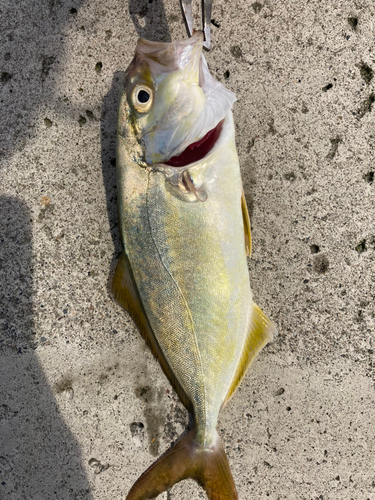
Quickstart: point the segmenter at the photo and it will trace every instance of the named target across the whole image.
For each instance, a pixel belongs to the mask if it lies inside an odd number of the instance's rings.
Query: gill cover
[[[135,56],[126,73],[124,86],[129,111],[127,127],[135,137],[142,150],[144,161],[149,165],[168,161],[172,157],[177,156],[191,144],[201,139],[222,120],[226,117],[236,98],[232,92],[228,90],[211,76],[202,52],[203,38],[202,32],[197,32],[187,41],[177,41],[169,43],[155,42],[139,39],[137,44]]]

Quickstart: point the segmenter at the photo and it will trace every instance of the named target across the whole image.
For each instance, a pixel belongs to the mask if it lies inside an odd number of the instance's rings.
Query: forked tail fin
[[[196,432],[195,427],[167,451],[143,473],[130,490],[126,500],[146,500],[155,498],[181,480],[189,478],[195,479],[205,490],[210,500],[238,500],[237,494],[227,458],[219,437],[215,445],[209,449],[202,449],[195,441]]]

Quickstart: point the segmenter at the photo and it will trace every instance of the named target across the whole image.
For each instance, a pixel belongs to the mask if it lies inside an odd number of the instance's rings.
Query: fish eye
[[[137,97],[139,102],[142,103],[147,103],[150,97],[150,94],[146,91],[142,89],[138,92],[138,96]]]
[[[138,112],[143,113],[148,112],[151,107],[153,99],[153,93],[152,89],[144,85],[139,85],[134,88],[132,95],[132,101],[135,108]]]

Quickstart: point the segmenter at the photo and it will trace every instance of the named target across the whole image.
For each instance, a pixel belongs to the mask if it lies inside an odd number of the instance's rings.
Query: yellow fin
[[[244,192],[242,190],[241,202],[241,206],[243,219],[245,238],[245,245],[246,251],[248,256],[251,257],[251,249],[252,245],[251,232],[250,219],[249,215],[245,198]]]
[[[253,302],[252,307],[253,307],[251,324],[245,343],[244,349],[230,388],[224,401],[224,405],[229,401],[237,389],[248,368],[256,356],[265,345],[272,340],[277,331],[275,327],[262,310]]]
[[[123,251],[117,264],[116,270],[113,278],[111,290],[115,301],[129,313],[147,344],[153,354],[159,362],[166,376],[186,408],[193,413],[192,405],[186,394],[170,368],[160,347],[149,323],[136,286],[128,258]]]
[[[208,449],[203,449],[195,442],[196,428],[194,428],[179,438],[177,443],[168,450],[151,465],[139,478],[128,493],[126,500],[143,500],[154,499],[163,492],[168,490],[179,481],[190,478],[196,480],[205,490],[209,500],[238,500],[236,489],[224,449],[218,435],[216,443]]]

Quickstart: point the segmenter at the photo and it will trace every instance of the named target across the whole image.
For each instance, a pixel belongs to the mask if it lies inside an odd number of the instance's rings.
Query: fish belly
[[[179,196],[178,188],[171,185],[162,171],[142,168],[129,160],[125,142],[118,145],[118,178],[120,189],[119,209],[124,245],[147,317],[167,361],[193,405],[199,438],[205,446],[216,438],[215,429],[220,408],[228,392],[243,349],[250,321],[252,299],[248,273],[241,206],[242,187],[237,154],[235,149],[233,124],[230,120],[228,136],[207,162],[207,201],[203,203]]]

